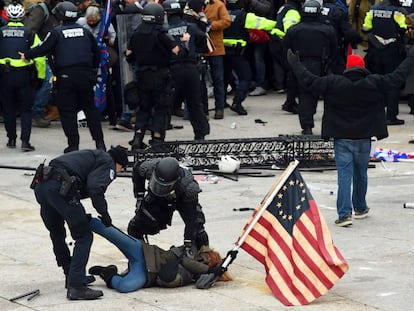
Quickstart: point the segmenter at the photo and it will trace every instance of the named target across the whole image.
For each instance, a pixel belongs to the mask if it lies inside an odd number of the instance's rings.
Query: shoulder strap
[[[44,2],[42,2],[38,4],[43,10],[44,14],[44,22],[46,22],[48,20],[49,16],[49,10],[47,6]]]

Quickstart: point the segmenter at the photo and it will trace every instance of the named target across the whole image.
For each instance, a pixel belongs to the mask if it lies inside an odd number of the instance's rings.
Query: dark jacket
[[[115,163],[109,154],[101,150],[81,150],[64,154],[54,159],[50,163],[50,167],[66,169],[69,175],[78,177],[78,186],[82,198],[90,197],[91,199],[93,207],[101,214],[107,211],[107,204],[104,195],[108,186],[116,177]]]
[[[353,139],[360,139],[369,138],[375,135],[379,140],[388,136],[384,108],[384,91],[391,87],[401,87],[414,64],[414,57],[407,57],[394,72],[385,75],[371,74],[364,68],[360,67],[353,67],[345,71],[343,75],[331,75],[319,77],[311,73],[299,62],[290,65],[300,84],[306,88],[320,93],[324,98],[324,112],[322,122],[322,130],[321,137],[326,138]]]

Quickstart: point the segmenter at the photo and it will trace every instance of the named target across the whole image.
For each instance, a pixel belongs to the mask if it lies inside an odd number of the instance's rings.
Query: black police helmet
[[[313,0],[306,0],[302,7],[302,15],[305,16],[311,17],[315,17],[315,18],[319,16],[321,11],[321,5],[319,1]]]
[[[144,6],[142,13],[142,20],[144,23],[157,24],[162,25],[164,22],[164,12],[165,14],[163,7],[157,3],[149,3]]]
[[[53,8],[52,12],[59,20],[68,21],[76,21],[78,17],[78,12],[77,8],[72,2],[68,1],[64,1],[60,3],[59,3]]]
[[[163,2],[163,7],[166,13],[171,15],[172,14],[178,14],[182,13],[182,8],[180,2],[177,0],[167,0]]]
[[[151,192],[158,196],[163,197],[167,196],[174,188],[176,183],[180,177],[180,167],[178,162],[175,158],[171,157],[167,157],[160,160],[157,164],[149,181],[149,188]]]
[[[109,154],[110,154],[114,161],[114,162],[119,164],[123,166],[123,167],[127,166],[128,162],[128,156],[127,151],[128,149],[119,145],[115,147],[111,147],[111,149],[106,152]]]

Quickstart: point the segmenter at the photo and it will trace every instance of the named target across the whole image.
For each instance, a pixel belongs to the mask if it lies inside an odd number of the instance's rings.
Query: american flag
[[[323,216],[320,212],[298,169],[295,169],[283,180],[275,184],[251,217],[236,243],[265,266],[266,274],[266,282],[275,296],[286,306],[306,305],[327,292],[348,271],[348,266],[344,258],[334,245],[329,231]]]

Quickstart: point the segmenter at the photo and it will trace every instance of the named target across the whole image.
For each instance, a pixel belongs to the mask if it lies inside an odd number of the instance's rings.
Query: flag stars
[[[305,197],[301,197],[300,200],[302,202],[304,202],[306,200]]]
[[[294,186],[295,185],[295,181],[291,180],[290,179],[289,184],[290,186]]]
[[[279,202],[276,204],[277,208],[280,208],[278,209],[282,208],[282,204],[283,203]]]
[[[297,205],[296,208],[296,210],[300,210],[301,209],[301,205]]]
[[[277,195],[279,199],[282,199],[283,198],[283,194],[282,193],[278,193],[278,195]]]

